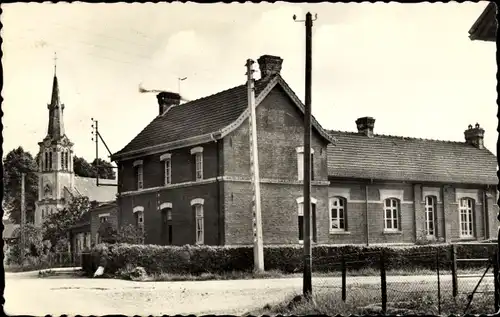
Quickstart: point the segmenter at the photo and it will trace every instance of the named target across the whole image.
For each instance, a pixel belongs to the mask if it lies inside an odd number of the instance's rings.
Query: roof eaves
[[[215,131],[213,132],[188,138],[160,144],[136,150],[126,152],[122,153],[116,153],[111,156],[112,161],[131,159],[149,154],[154,154],[179,148],[200,144],[207,143],[221,138],[221,131]]]

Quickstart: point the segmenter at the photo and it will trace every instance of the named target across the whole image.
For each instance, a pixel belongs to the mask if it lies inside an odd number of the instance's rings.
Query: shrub
[[[92,274],[99,265],[105,266],[107,273],[113,274],[126,268],[142,267],[151,275],[162,273],[199,275],[204,273],[221,274],[233,271],[253,271],[253,248],[244,246],[240,247],[212,246],[176,246],[136,245],[122,244],[101,244],[94,247],[83,264],[85,270]],[[315,272],[325,272],[339,270],[342,256],[348,264],[349,270],[357,270],[369,268],[378,268],[381,251],[385,254],[386,269],[435,269],[436,257],[436,251],[439,250],[439,259],[441,268],[445,270],[450,268],[451,260],[451,248],[449,244],[430,244],[432,245],[399,247],[375,246],[368,247],[356,245],[344,246],[313,246],[313,267]],[[266,246],[264,250],[265,270],[274,270],[286,273],[302,272],[303,266],[303,248],[299,246]],[[485,258],[491,256],[493,248],[474,245],[459,245],[457,249],[457,258]],[[484,266],[484,263],[470,263],[460,267]]]

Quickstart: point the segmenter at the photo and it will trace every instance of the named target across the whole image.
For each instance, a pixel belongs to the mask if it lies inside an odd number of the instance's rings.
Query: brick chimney
[[[357,126],[358,132],[365,135],[369,137],[373,137],[374,133],[373,134],[375,119],[372,117],[363,117],[359,118],[355,121]]]
[[[177,93],[168,92],[164,91],[166,92],[160,92],[157,96],[159,107],[159,115],[162,115],[166,110],[172,106],[180,105],[181,98],[179,94]]]
[[[271,77],[280,73],[282,67],[283,59],[277,56],[267,55],[263,55],[257,60],[258,62],[261,75],[261,79],[268,79]]]
[[[479,124],[477,123],[476,123],[474,128],[472,125],[469,125],[467,130],[464,132],[466,143],[474,146],[479,149],[484,149],[484,134],[485,130],[481,128]]]

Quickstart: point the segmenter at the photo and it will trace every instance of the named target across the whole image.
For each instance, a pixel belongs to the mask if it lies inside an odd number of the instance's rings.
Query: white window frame
[[[296,148],[297,156],[297,177],[298,181],[303,181],[304,177],[304,147],[302,146]],[[311,167],[313,164],[314,150],[315,149],[311,148]]]
[[[165,153],[167,154],[163,154],[160,158],[161,159],[159,160],[164,162],[164,185],[170,185],[172,182],[171,171],[172,173],[172,167],[171,154],[169,153]]]
[[[144,207],[140,206],[137,206],[133,208],[133,213],[136,214],[137,219],[136,223],[137,227],[144,231]]]
[[[329,227],[330,232],[342,232],[347,230],[346,221],[346,211],[347,199],[344,197],[336,196],[329,199]],[[334,208],[337,212],[337,216],[333,218],[333,212]],[[343,223],[343,229],[340,225],[341,219]],[[337,224],[337,228],[334,228],[334,224]],[[342,217],[339,216],[342,211]]]
[[[400,231],[400,221],[399,216],[400,210],[400,205],[401,203],[399,199],[392,197],[390,197],[383,200],[384,223],[384,231],[395,232]],[[387,221],[390,220],[391,226],[387,228]],[[387,217],[387,211],[390,211],[391,214],[390,217]],[[388,201],[390,201],[390,206],[386,206]],[[395,202],[396,206],[393,206],[393,202]],[[396,226],[394,226],[394,221],[396,221]]]
[[[203,148],[201,147],[196,147],[190,150],[191,155],[195,155],[195,180],[198,181],[203,179]]]
[[[474,205],[475,201],[473,199],[466,197],[459,199],[459,226],[460,238],[474,238]],[[470,207],[468,204],[470,201]],[[463,219],[463,218],[465,218],[465,223]]]
[[[110,214],[111,213],[102,213],[104,214],[100,214],[98,215],[100,223],[103,223],[108,221]]]
[[[198,245],[204,244],[204,237],[205,233],[204,228],[204,200],[200,198],[196,198],[198,199],[193,199],[191,202],[191,206],[194,206],[195,216],[195,243]]]
[[[424,197],[425,207],[425,232],[427,237],[435,237],[436,235],[436,208],[437,204],[436,197],[432,195],[428,195]]]
[[[144,188],[143,183],[143,161],[141,160],[136,160],[135,162],[134,160],[133,167],[138,169],[136,171],[137,175],[137,190],[141,190]]]

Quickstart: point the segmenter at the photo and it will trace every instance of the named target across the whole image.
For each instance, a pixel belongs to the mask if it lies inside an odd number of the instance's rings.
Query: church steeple
[[[63,116],[64,105],[60,103],[59,88],[58,81],[56,71],[56,63],[54,66],[54,73],[53,84],[52,89],[51,102],[48,106],[49,112],[49,119],[47,137],[53,140],[58,140],[62,138],[65,134]],[[58,57],[54,57],[55,63]]]

